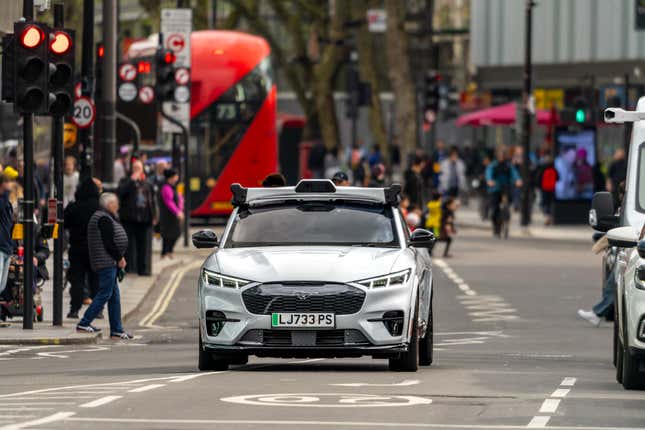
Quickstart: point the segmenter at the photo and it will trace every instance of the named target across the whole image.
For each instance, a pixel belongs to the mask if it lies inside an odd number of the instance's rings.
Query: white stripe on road
[[[564,378],[560,385],[563,386],[573,386],[576,382],[577,379],[573,377],[568,377]]]
[[[118,396],[115,395],[111,396],[106,396],[90,402],[81,405],[78,407],[87,408],[92,408],[104,405],[111,402],[122,398],[122,396]]]
[[[309,359],[294,361],[289,364],[302,364],[314,362],[321,361],[325,360],[325,358],[312,358],[314,359]]]
[[[11,424],[4,426],[0,427],[0,430],[18,430],[22,429],[51,423],[64,420],[69,418],[76,414],[73,412],[59,412],[52,415],[42,418],[34,420],[19,423]]]
[[[131,393],[138,393],[147,391],[163,387],[166,385],[164,384],[150,384],[152,385],[148,385],[132,389],[127,392]]]
[[[540,409],[539,413],[555,413],[561,401],[560,399],[556,399],[548,398],[550,399],[545,399]]]
[[[527,426],[527,428],[541,428],[546,427],[546,426],[550,419],[550,416],[534,416]]]
[[[403,423],[395,422],[336,421],[289,421],[267,420],[220,420],[198,419],[156,419],[134,418],[104,418],[82,417],[72,417],[64,421],[71,422],[89,422],[134,424],[163,425],[170,427],[181,424],[197,426],[230,425],[251,425],[296,426],[300,428],[307,426],[320,426],[333,428],[342,427],[383,428],[411,428],[466,429],[505,430],[517,430],[526,429],[528,426],[512,425],[474,424],[450,424],[410,422]],[[616,428],[603,427],[559,426],[552,426],[548,429],[557,430],[615,430]],[[645,430],[645,427],[625,427],[620,430]],[[544,427],[545,424],[534,427]]]
[[[563,398],[567,396],[569,394],[570,390],[571,389],[556,389],[551,395],[550,397],[557,398]]]

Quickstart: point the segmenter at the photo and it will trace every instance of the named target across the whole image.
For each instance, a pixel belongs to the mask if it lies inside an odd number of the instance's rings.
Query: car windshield
[[[234,247],[302,245],[306,246],[327,245],[395,247],[399,245],[392,211],[389,206],[339,202],[310,202],[290,202],[240,209],[233,223],[227,246]]]

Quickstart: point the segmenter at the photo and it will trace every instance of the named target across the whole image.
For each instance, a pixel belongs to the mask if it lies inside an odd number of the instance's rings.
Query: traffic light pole
[[[179,127],[182,131],[184,151],[184,162],[182,178],[184,185],[184,226],[183,224],[184,247],[189,247],[190,207],[191,209],[191,197],[189,180],[190,176],[189,147],[189,133],[186,127],[177,119],[169,115],[160,107],[161,115],[170,122]],[[179,158],[177,163],[180,164]],[[173,139],[173,145],[174,143],[174,137]]]
[[[54,166],[53,173],[54,179],[55,197],[57,201],[57,229],[58,235],[54,242],[53,281],[53,326],[62,326],[63,320],[63,239],[64,235],[63,214],[63,170],[62,166],[64,154],[63,134],[64,122],[64,115],[56,115],[52,117],[52,137],[51,150]],[[58,3],[54,5],[54,28],[64,28],[64,8],[62,3]]]
[[[530,155],[531,119],[530,102],[532,94],[532,10],[535,4],[533,0],[526,0],[525,9],[525,51],[524,74],[523,107],[522,130],[523,161],[522,166],[522,188],[521,211],[521,226],[528,226],[531,221],[531,200]]]
[[[92,98],[94,85],[93,57],[94,43],[94,0],[84,0],[83,7],[82,49],[81,70],[81,92],[84,97]],[[93,127],[79,129],[79,142],[81,147],[80,160],[80,180],[93,177]]]
[[[33,221],[34,209],[34,193],[33,148],[34,144],[33,137],[33,114],[23,114],[23,141],[24,175],[23,179],[24,195],[22,202],[22,210],[20,215],[20,221],[23,226],[24,264],[23,267],[24,282],[23,287],[23,329],[33,329],[33,294],[34,276],[35,268],[33,263],[34,251],[34,225]],[[34,9],[33,0],[23,0],[23,14],[26,21],[29,22],[33,21],[33,11]]]
[[[102,86],[103,102],[102,116],[101,120],[103,125],[103,146],[103,173],[104,179],[108,182],[114,181],[114,160],[116,153],[116,81],[117,47],[117,4],[116,0],[103,0],[103,41],[105,45],[105,54]]]

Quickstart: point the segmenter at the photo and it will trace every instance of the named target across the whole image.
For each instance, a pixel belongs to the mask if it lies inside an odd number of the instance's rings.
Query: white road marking
[[[364,387],[362,386],[371,387],[395,387],[410,386],[419,384],[421,382],[418,380],[406,380],[396,383],[383,383],[379,384],[365,383],[346,383],[328,384],[332,386],[357,387]]]
[[[12,411],[10,412],[19,411],[29,411],[48,410],[53,410],[57,408],[51,407],[28,407],[16,406],[12,405],[9,407],[1,407],[0,405],[0,411]]]
[[[563,398],[567,396],[569,394],[570,390],[571,389],[556,389],[551,395],[551,397],[556,398]]]
[[[548,398],[549,399],[545,399],[539,411],[539,413],[552,413],[556,412],[557,408],[558,408],[561,401],[560,399],[556,399]]]
[[[478,294],[473,290],[468,290],[464,292],[466,293],[465,294],[469,295],[470,296],[474,296]]]
[[[550,416],[534,416],[527,426],[527,428],[541,428],[546,427],[546,426],[550,419]]]
[[[391,407],[426,405],[433,403],[431,399],[417,396],[393,395],[384,395],[336,393],[278,393],[276,394],[264,394],[233,396],[219,399],[224,402],[248,405],[287,407],[339,408]]]
[[[218,374],[221,373],[225,373],[225,371],[216,371],[214,372],[206,372],[190,374],[171,378],[169,382],[182,382],[186,381],[203,376],[208,375]]]
[[[166,385],[164,384],[149,384],[151,385],[147,385],[129,390],[128,392],[131,393],[138,393],[147,391],[163,387]]]
[[[24,418],[31,418],[35,416],[36,415],[0,415],[0,419],[7,419]]]
[[[560,385],[563,386],[573,386],[576,382],[577,379],[573,377],[568,377],[564,378]]]
[[[69,355],[64,355],[67,354],[81,352],[88,352],[105,351],[110,349],[104,346],[97,346],[84,349],[79,349],[63,351],[45,352],[39,352],[36,354],[38,357],[61,358],[69,358]]]
[[[113,395],[111,396],[106,396],[87,403],[81,405],[78,407],[87,408],[93,408],[104,405],[111,402],[122,398],[122,396]]]
[[[73,412],[59,412],[52,415],[46,417],[24,422],[11,424],[4,426],[0,427],[0,430],[18,430],[22,429],[51,423],[64,420],[76,414]]]
[[[169,419],[147,418],[115,418],[71,417],[64,421],[71,422],[90,422],[113,423],[136,424],[140,423],[164,425],[168,427],[181,424],[196,426],[221,425],[238,425],[257,426],[264,425],[281,426],[295,426],[302,428],[307,426],[342,427],[385,428],[411,428],[466,429],[507,430],[517,430],[526,429],[528,426],[512,425],[476,424],[442,424],[406,422],[405,423],[387,422],[343,421],[302,421],[258,420],[224,420],[202,419]],[[550,428],[558,430],[612,430],[608,427],[559,426]],[[620,430],[645,430],[644,427],[623,428]]]

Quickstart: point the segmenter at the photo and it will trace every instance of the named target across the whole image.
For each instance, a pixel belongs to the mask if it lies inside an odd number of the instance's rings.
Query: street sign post
[[[139,91],[139,95],[138,95],[140,103],[148,104],[152,103],[154,100],[154,89],[150,86],[143,86]]]
[[[136,98],[138,93],[136,85],[130,82],[126,82],[119,85],[118,90],[118,94],[119,98],[125,102],[133,102]]]
[[[135,80],[137,76],[137,70],[134,64],[129,63],[125,63],[120,66],[119,71],[119,75],[120,79],[124,82],[131,82]]]

